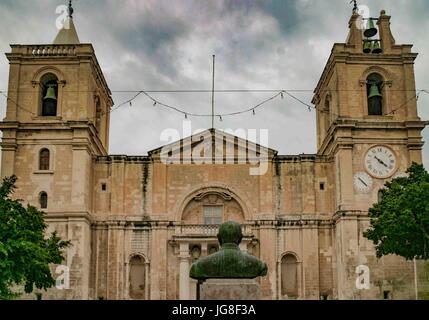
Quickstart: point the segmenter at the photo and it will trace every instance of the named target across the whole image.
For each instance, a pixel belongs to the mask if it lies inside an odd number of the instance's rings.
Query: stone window
[[[391,292],[389,291],[383,291],[383,299],[386,300],[391,300]]]
[[[378,73],[373,73],[368,76],[367,81],[367,88],[368,110],[368,115],[383,115],[383,79]]]
[[[43,191],[44,192],[41,192],[39,196],[40,206],[41,209],[46,209],[48,204],[48,197],[47,193]]]
[[[53,73],[49,73],[44,75],[41,79],[40,83],[41,93],[41,99],[40,104],[41,102],[40,115],[43,116],[57,116],[57,112],[58,90],[58,79]]]
[[[221,224],[223,219],[223,207],[218,205],[204,205],[203,208],[204,224]]]
[[[129,296],[133,299],[139,299],[141,300],[145,298],[145,266],[143,257],[138,256],[133,256],[130,261],[129,282]]]
[[[281,263],[281,292],[282,296],[286,296],[289,298],[298,298],[298,264],[297,260],[295,256],[291,254],[286,254],[288,255],[283,256]]]
[[[45,148],[41,150],[39,156],[39,170],[49,170],[50,168],[50,151],[47,149]]]

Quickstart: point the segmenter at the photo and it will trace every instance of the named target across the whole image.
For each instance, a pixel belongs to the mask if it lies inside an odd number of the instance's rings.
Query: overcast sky
[[[323,1],[307,0],[251,1],[192,0],[76,0],[74,4],[74,20],[81,42],[93,44],[101,67],[112,91],[133,90],[183,90],[211,88],[212,53],[216,55],[216,89],[269,89],[308,90],[292,93],[310,104],[313,90],[322,72],[334,42],[345,42],[352,8],[348,0]],[[235,117],[224,117],[222,123],[216,118],[215,127],[220,128],[269,129],[269,146],[283,154],[316,153],[316,134],[315,111],[309,112],[306,107],[286,96],[283,100],[279,98],[257,110],[255,116],[251,113]],[[144,155],[149,151],[161,145],[160,134],[166,128],[182,128],[183,115],[153,105],[145,96],[139,96],[131,106],[124,106],[111,114],[110,154]],[[0,0],[0,90],[7,89],[8,63],[4,53],[10,51],[9,44],[51,43],[57,33],[55,8],[67,1],[55,0]],[[382,8],[392,17],[391,26],[396,42],[414,44],[414,51],[420,54],[415,64],[417,88],[429,90],[429,43],[427,33],[429,29],[429,0],[363,1],[359,4],[369,4],[372,15],[377,17]],[[164,93],[154,95],[158,100],[190,112],[211,113],[211,93]],[[223,113],[246,109],[273,95],[273,93],[217,93],[216,98],[216,112]],[[429,95],[422,94],[418,102],[420,118],[429,120]],[[193,129],[211,127],[210,118],[191,118]],[[114,102],[118,104],[132,97],[135,93],[113,93]],[[3,119],[5,111],[5,98],[0,96],[0,112]],[[424,148],[425,165],[429,168],[429,145]],[[429,128],[423,133],[426,141],[429,137]]]

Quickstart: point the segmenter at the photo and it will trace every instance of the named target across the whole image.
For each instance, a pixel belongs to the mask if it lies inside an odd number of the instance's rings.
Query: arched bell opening
[[[58,79],[55,75],[51,73],[47,73],[41,78],[40,85],[41,93],[40,98],[41,96],[40,107],[40,116],[57,116],[58,91]]]
[[[383,115],[383,105],[384,101],[383,92],[383,79],[380,74],[375,73],[371,73],[367,78],[367,91],[368,111],[368,115],[379,115],[377,116]]]

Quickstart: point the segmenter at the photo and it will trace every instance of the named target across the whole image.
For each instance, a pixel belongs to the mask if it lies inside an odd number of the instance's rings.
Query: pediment
[[[253,163],[264,159],[269,160],[277,154],[277,151],[240,137],[221,130],[213,129],[208,129],[193,135],[168,144],[153,150],[148,153],[154,160],[169,164],[178,163],[188,164],[193,163],[213,163],[220,164],[224,163],[233,164]]]

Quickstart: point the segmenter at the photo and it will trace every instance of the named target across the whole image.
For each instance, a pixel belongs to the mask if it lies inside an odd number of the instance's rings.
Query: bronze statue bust
[[[261,276],[267,275],[267,265],[255,257],[239,250],[239,244],[243,237],[240,224],[230,221],[222,224],[219,229],[217,237],[221,247],[219,251],[206,257],[200,259],[192,265],[190,272],[190,277],[194,279],[203,280],[215,278],[224,278],[237,279],[241,278],[252,279]]]

